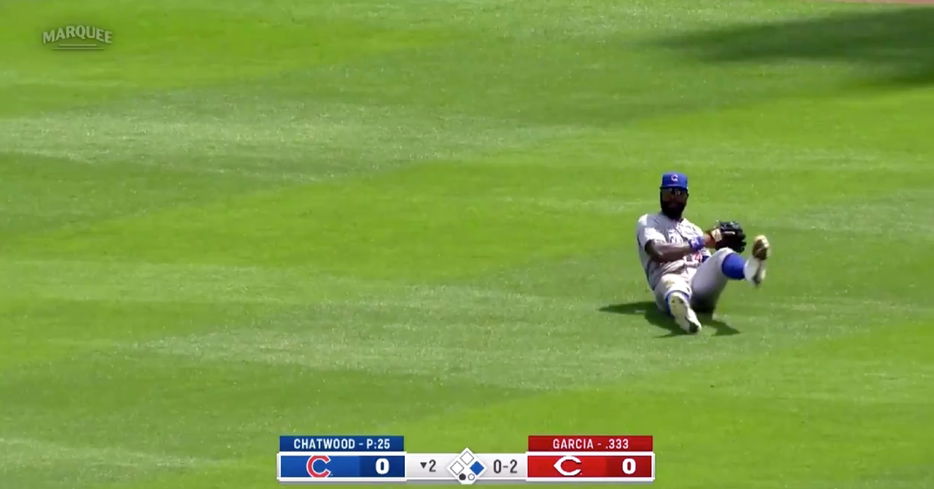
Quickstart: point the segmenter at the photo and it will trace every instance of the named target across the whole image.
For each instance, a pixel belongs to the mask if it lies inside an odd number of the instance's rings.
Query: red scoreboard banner
[[[652,482],[655,478],[655,461],[652,436],[579,436],[557,435],[550,436],[534,435],[528,437],[527,468],[527,482],[564,482],[572,480],[583,482]]]
[[[528,455],[528,469],[527,478],[532,479],[554,479],[563,480],[569,478],[577,478],[595,481],[616,481],[623,482],[627,480],[638,481],[654,480],[654,454],[629,454],[589,453],[589,454],[541,455]]]
[[[621,451],[648,452],[653,451],[653,437],[645,435],[633,436],[606,435],[600,436],[555,435],[551,436],[544,435],[533,435],[528,437],[528,452],[553,452],[584,451],[607,452]]]

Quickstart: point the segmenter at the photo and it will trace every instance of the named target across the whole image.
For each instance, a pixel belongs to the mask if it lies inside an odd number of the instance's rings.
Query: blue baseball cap
[[[688,178],[684,173],[676,172],[667,172],[662,175],[662,179],[660,189],[669,188],[680,188],[686,190],[688,189]]]

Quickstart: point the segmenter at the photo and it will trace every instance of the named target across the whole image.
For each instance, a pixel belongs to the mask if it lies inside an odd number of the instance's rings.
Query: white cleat
[[[746,263],[744,270],[744,277],[758,287],[764,280],[766,276],[766,261],[770,254],[770,245],[767,239],[764,235],[755,236],[752,252],[752,257]]]
[[[695,313],[685,298],[680,294],[672,294],[669,299],[669,309],[676,322],[685,332],[693,334],[697,333],[701,330],[702,326]]]

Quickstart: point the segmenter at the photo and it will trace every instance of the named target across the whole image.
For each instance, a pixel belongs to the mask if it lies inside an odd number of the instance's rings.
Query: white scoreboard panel
[[[455,481],[465,484],[471,484],[480,479],[484,481],[509,482],[526,482],[528,472],[526,453],[500,454],[475,454],[468,450],[458,453],[408,453],[405,462],[405,474],[408,482],[446,482]]]

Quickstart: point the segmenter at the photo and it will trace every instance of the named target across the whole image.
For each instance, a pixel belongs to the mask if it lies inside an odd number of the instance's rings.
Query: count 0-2
[[[518,463],[514,458],[505,464],[501,460],[497,459],[493,461],[492,466],[494,473],[498,474],[502,473],[504,469],[513,474],[517,474],[517,467]]]

